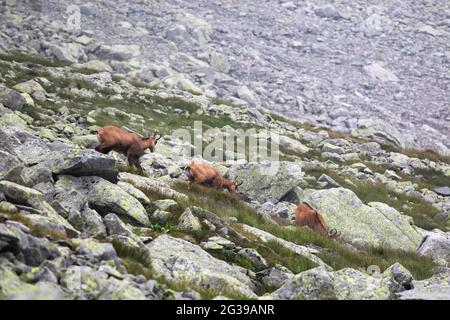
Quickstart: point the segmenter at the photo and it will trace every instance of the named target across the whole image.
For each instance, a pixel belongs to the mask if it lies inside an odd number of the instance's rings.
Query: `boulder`
[[[326,224],[330,228],[334,228],[340,232],[342,238],[357,246],[360,245],[379,246],[410,251],[415,251],[421,240],[421,235],[411,224],[411,218],[401,214],[396,210],[383,203],[372,202],[367,205],[360,200],[353,191],[343,188],[333,188],[325,190],[309,190],[305,196],[305,200],[322,214]]]
[[[285,136],[281,135],[280,137],[279,135],[279,143],[280,147],[284,148],[284,150],[291,152],[298,155],[302,155],[308,152],[310,149],[299,141],[295,139]]]
[[[331,272],[322,267],[318,267],[298,274],[287,280],[283,286],[270,295],[273,299],[294,300],[385,300],[390,299],[391,295],[387,281],[380,277],[372,277],[365,273],[350,268],[346,268],[335,272]]]
[[[135,187],[132,184],[125,182],[120,181],[116,184],[120,187],[125,191],[138,200],[142,205],[147,206],[151,205],[151,202],[149,198],[140,190]]]
[[[26,184],[26,178],[24,178],[22,174],[24,166],[20,160],[16,157],[5,151],[0,150],[0,157],[2,160],[0,163],[0,180],[7,180],[19,183],[20,184]]]
[[[368,139],[374,140],[381,143],[385,143],[392,144],[399,147],[406,147],[407,142],[407,138],[403,135],[396,129],[383,120],[365,119],[360,119],[357,124],[357,128],[352,131],[352,136],[362,137]]]
[[[50,44],[49,49],[53,56],[58,60],[62,62],[73,64],[78,62],[87,60],[87,58],[82,45],[75,43],[64,43],[60,44]]]
[[[29,206],[33,208],[38,210],[39,213],[51,220],[52,223],[60,225],[64,228],[68,236],[76,236],[80,233],[76,230],[47,203],[43,194],[36,190],[26,187],[20,185],[12,182],[6,181],[0,181],[0,192],[4,193],[7,199],[14,203]]]
[[[71,266],[62,273],[60,282],[62,286],[72,299],[83,300],[146,300],[145,296],[128,277],[123,279],[120,273],[116,270],[110,267],[102,266],[98,268],[87,266]],[[116,276],[111,276],[112,273]]]
[[[428,279],[420,281],[412,281],[413,289],[405,291],[398,293],[398,299],[403,300],[450,300],[450,272],[440,273]]]
[[[0,85],[0,103],[12,110],[20,110],[25,106],[27,102],[25,98],[20,94],[20,92],[10,89],[7,87]]]
[[[238,192],[253,200],[263,203],[269,201],[275,203],[279,201],[294,188],[300,184],[304,175],[301,164],[291,162],[281,161],[279,162],[264,162],[254,164],[250,163],[239,165],[233,165],[229,170],[228,175],[231,179],[243,181],[243,185],[239,186]]]
[[[194,216],[190,208],[187,208],[181,215],[179,218],[178,229],[185,232],[196,232],[201,231],[202,227],[200,222],[198,218]]]
[[[45,89],[35,80],[32,79],[22,83],[20,83],[14,86],[13,89],[23,93],[26,93],[30,95],[37,94],[41,95],[45,95],[46,93]]]
[[[220,294],[230,297],[239,297],[256,298],[256,294],[253,291],[255,287],[250,278],[242,272],[240,268],[232,266],[221,260],[216,259],[205,251],[199,246],[178,238],[174,238],[168,235],[161,235],[150,243],[147,246],[152,267],[156,276],[163,276],[167,282],[175,284],[180,283],[190,284],[195,290],[195,287],[206,288]]]
[[[40,282],[36,284],[29,284],[21,281],[18,275],[17,275],[10,269],[5,266],[0,266],[0,300],[64,300],[68,298],[59,286],[48,282]]]
[[[103,243],[90,239],[73,239],[72,242],[76,247],[76,253],[88,257],[88,259],[94,259],[98,261],[107,260],[111,260],[116,258],[116,252],[112,244],[108,243]]]
[[[59,249],[56,245],[47,239],[34,236],[30,233],[30,229],[21,223],[9,221],[5,224],[0,224],[0,245],[3,251],[14,253],[15,258],[25,263],[26,265],[35,267],[40,265],[47,260],[52,260],[61,256]]]
[[[75,176],[97,176],[102,177],[108,180],[115,181],[118,173],[116,166],[116,160],[111,156],[100,153],[90,149],[81,149],[64,146],[61,148],[51,148],[52,152],[49,156],[41,165],[45,166],[51,170],[55,174],[67,174]]]
[[[139,55],[140,53],[140,45],[101,45],[95,53],[101,60],[116,60],[121,61],[128,60]]]
[[[149,219],[145,209],[138,200],[137,200],[118,186],[100,177],[83,177],[61,176],[56,185],[60,189],[69,191],[73,189],[79,192],[85,196],[90,206],[102,214],[115,213],[130,223],[145,226],[149,224]]]
[[[450,187],[446,186],[442,187],[438,187],[433,189],[433,191],[437,193],[439,195],[446,197],[450,197]]]
[[[162,181],[148,177],[144,177],[137,175],[124,172],[121,172],[118,177],[120,181],[130,183],[135,187],[141,190],[145,190],[165,197],[174,199],[176,201],[186,201],[189,199],[186,195],[176,191],[170,188],[168,184]]]
[[[419,255],[431,257],[434,261],[441,261],[446,264],[450,266],[450,232],[444,233],[428,232],[424,237],[421,242],[419,246],[417,251]]]
[[[385,68],[384,67],[381,63],[375,62],[371,64],[363,67],[364,70],[371,79],[375,81],[386,82],[395,82],[399,81],[398,77],[391,71]]]

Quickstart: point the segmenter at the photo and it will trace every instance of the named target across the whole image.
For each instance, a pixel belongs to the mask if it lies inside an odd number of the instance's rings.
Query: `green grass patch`
[[[69,64],[54,60],[38,55],[31,55],[23,52],[15,51],[8,53],[4,54],[0,54],[0,60],[12,62],[37,64],[49,67],[64,67]]]

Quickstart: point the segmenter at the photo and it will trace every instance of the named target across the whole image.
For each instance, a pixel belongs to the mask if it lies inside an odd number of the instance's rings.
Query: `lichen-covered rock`
[[[26,187],[20,185],[12,182],[6,181],[0,181],[0,192],[3,192],[6,196],[9,199],[13,202],[19,204],[27,205],[38,210],[41,214],[49,219],[54,223],[63,226],[68,236],[77,236],[79,232],[76,230],[47,203],[42,193],[36,190]]]
[[[283,266],[279,265],[276,265],[273,267],[262,271],[256,274],[261,280],[261,282],[265,287],[278,289],[289,279],[293,277],[294,275],[290,270]]]
[[[107,230],[109,236],[110,236],[114,239],[125,237],[129,239],[132,243],[137,244],[141,244],[139,237],[133,233],[132,229],[121,220],[117,215],[111,213],[106,215],[103,220]]]
[[[413,285],[412,284],[413,278],[410,272],[399,263],[395,263],[383,272],[382,276],[387,280],[391,292],[395,293],[411,289]]]
[[[137,200],[118,186],[100,177],[81,177],[61,176],[56,185],[59,188],[66,190],[74,189],[80,192],[84,195],[91,206],[100,213],[115,213],[131,223],[142,225],[149,225],[149,219],[145,209],[138,200]]]
[[[267,262],[255,249],[251,248],[243,248],[237,252],[237,255],[243,257],[249,261],[250,261],[256,271],[260,271],[269,267]]]
[[[0,266],[0,300],[10,299],[11,300],[64,300],[68,298],[61,289],[60,287],[52,283],[46,282],[41,282],[33,285],[21,281],[19,277],[10,269],[5,266]]]
[[[67,174],[77,176],[99,176],[109,180],[115,180],[117,176],[118,172],[116,168],[116,160],[112,157],[108,155],[105,155],[90,149],[86,149],[68,148],[64,145],[63,147],[53,148],[50,155],[42,164],[50,169],[55,174]]]
[[[73,239],[72,242],[76,247],[76,253],[87,257],[90,259],[95,259],[99,261],[115,259],[117,256],[113,246],[109,243],[101,243],[97,241],[90,239]]]
[[[165,211],[173,211],[179,208],[179,206],[177,202],[171,199],[163,199],[161,200],[157,200],[152,203],[153,206],[158,209]]]
[[[279,145],[286,150],[295,154],[300,155],[307,153],[310,149],[299,141],[295,139],[285,136],[280,136],[279,139]]]
[[[57,246],[45,238],[36,237],[30,234],[30,230],[22,224],[16,222],[8,221],[7,224],[0,224],[0,247],[7,252],[12,252],[19,261],[21,261],[30,266],[39,266],[43,261],[55,259],[60,256],[60,253]]]
[[[391,294],[387,282],[380,277],[373,277],[359,271],[349,268],[343,269],[335,272],[331,272],[322,267],[318,267],[301,273],[286,281],[284,285],[270,295],[273,299],[304,300],[385,300],[390,298]]]
[[[0,180],[7,180],[19,183],[20,184],[24,184],[27,182],[22,173],[24,169],[24,166],[20,160],[15,156],[5,151],[0,150],[0,157],[2,160],[0,163]]]
[[[357,124],[357,128],[352,131],[353,136],[361,137],[377,141],[381,143],[387,143],[392,144],[399,147],[405,147],[409,140],[396,129],[387,123],[386,121],[370,119],[360,119]]]
[[[201,224],[199,220],[196,216],[194,216],[190,208],[187,208],[181,215],[179,218],[178,229],[182,231],[189,232],[197,232],[201,230],[202,228]]]
[[[18,92],[14,90],[8,88],[4,86],[0,85],[0,103],[12,110],[20,110],[25,106],[26,102],[25,98]]]
[[[85,266],[71,266],[63,272],[60,282],[72,299],[95,300],[142,300],[146,299],[145,295],[128,279],[118,279],[108,274],[102,267],[96,268]]]
[[[124,182],[128,182],[137,188],[143,190],[147,190],[166,197],[168,198],[172,198],[177,201],[187,201],[188,197],[185,195],[170,188],[168,184],[162,181],[150,178],[124,172],[119,173],[119,180]]]
[[[135,198],[142,204],[145,206],[150,206],[151,202],[149,198],[140,190],[135,187],[132,184],[125,182],[120,181],[116,184],[128,193]]]
[[[161,223],[165,223],[169,221],[173,215],[171,212],[159,209],[156,209],[152,214],[152,219],[157,222]]]
[[[342,238],[356,245],[384,246],[390,248],[415,251],[421,239],[421,235],[411,224],[411,218],[401,214],[396,210],[383,203],[372,203],[366,205],[350,190],[342,188],[334,188],[325,190],[311,191],[306,194],[305,200],[309,203],[322,214],[328,227],[337,229],[341,234]]]
[[[189,242],[166,235],[162,235],[157,238],[147,245],[152,267],[156,275],[164,277],[168,282],[175,283],[187,283],[192,286],[209,289],[226,296],[242,296],[250,298],[256,298],[256,294],[253,291],[255,287],[250,278],[243,273],[239,269],[213,257],[198,246]]]
[[[261,203],[269,201],[275,203],[279,201],[302,181],[303,173],[301,164],[297,163],[281,161],[282,162],[266,162],[255,164],[250,163],[241,165],[233,165],[228,172],[228,176],[235,180],[243,181],[243,183],[239,188],[239,192],[250,199],[259,201]]]
[[[248,225],[242,224],[243,230],[257,237],[264,242],[272,241],[294,252],[295,253],[300,255],[310,260],[320,266],[324,266],[329,268],[322,260],[315,255],[319,251],[312,249],[308,248],[285,240],[277,237],[268,232],[264,231]]]
[[[445,261],[447,265],[450,265],[450,232],[444,233],[428,232],[423,238],[417,251],[419,255],[431,257],[434,261]]]
[[[450,272],[437,274],[428,279],[420,281],[412,281],[413,289],[405,291],[398,293],[398,298],[401,300],[450,300]]]

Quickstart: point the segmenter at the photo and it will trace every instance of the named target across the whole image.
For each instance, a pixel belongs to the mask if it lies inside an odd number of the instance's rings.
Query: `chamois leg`
[[[128,155],[128,157],[127,157],[129,165],[132,166],[136,167],[137,169],[141,169],[142,171],[142,168],[139,161],[139,157],[132,155]]]

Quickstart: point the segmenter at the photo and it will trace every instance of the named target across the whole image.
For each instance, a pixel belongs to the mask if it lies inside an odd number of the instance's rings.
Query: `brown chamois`
[[[157,141],[162,137],[155,135],[149,137],[143,138],[136,133],[127,131],[112,125],[102,127],[98,131],[98,139],[100,143],[95,149],[97,151],[106,154],[113,150],[124,154],[127,158],[129,165],[141,169],[141,166],[139,162],[140,157],[144,154],[146,149],[150,149],[150,152],[154,152]]]
[[[304,226],[308,227],[313,231],[332,238],[339,236],[339,235],[336,229],[327,230],[328,229],[322,216],[318,211],[312,208],[309,204],[305,202],[301,202],[298,206],[296,210],[295,217],[295,221],[296,225],[300,226]]]
[[[193,182],[202,185],[215,188],[219,190],[226,189],[231,193],[235,193],[239,185],[241,185],[243,182],[238,183],[233,180],[225,178],[218,170],[205,164],[193,162],[185,168],[189,173],[189,179],[191,183]]]

